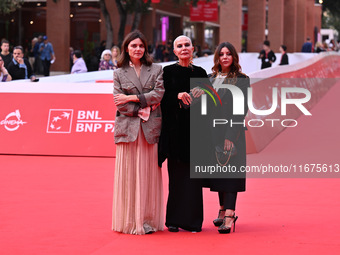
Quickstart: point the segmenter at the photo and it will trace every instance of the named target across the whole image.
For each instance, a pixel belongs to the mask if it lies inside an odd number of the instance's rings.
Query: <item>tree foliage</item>
[[[132,25],[131,31],[133,31],[137,29],[139,25],[141,18],[142,14],[147,12],[152,2],[151,0],[114,0],[116,3],[120,18],[120,24],[118,32],[118,45],[120,46],[124,38],[125,34],[125,28],[128,14],[133,15],[134,15],[134,19]],[[187,3],[191,3],[195,6],[199,0],[172,0],[175,6],[183,6],[189,4]],[[221,2],[225,2],[227,0],[218,0]],[[213,0],[205,0],[209,2]]]
[[[117,8],[119,13],[120,19],[120,24],[118,34],[118,46],[121,46],[125,33],[125,28],[128,14],[132,14],[134,15],[134,19],[132,25],[131,31],[135,30],[138,28],[141,18],[142,13],[146,12],[148,8],[150,5],[150,1],[146,2],[146,3],[142,0],[115,0]]]
[[[322,27],[325,28],[331,28],[337,30],[339,33],[340,35],[340,1],[338,0],[324,0],[322,5],[324,13],[322,21]]]
[[[0,14],[7,14],[14,11],[22,5],[23,1],[24,0],[1,0],[0,3]]]
[[[329,28],[337,30],[340,35],[340,16],[336,15],[334,15],[330,12],[328,10],[326,11],[325,11],[323,16],[322,19],[322,27],[325,28]]]
[[[327,10],[333,15],[336,16],[340,16],[340,1],[338,0],[324,0],[322,6],[324,11]]]
[[[107,9],[105,0],[99,0],[100,8],[103,15],[106,29],[107,33],[107,40],[106,38],[107,46],[110,48],[112,44],[113,40],[113,29],[111,21],[111,18],[109,14]]]

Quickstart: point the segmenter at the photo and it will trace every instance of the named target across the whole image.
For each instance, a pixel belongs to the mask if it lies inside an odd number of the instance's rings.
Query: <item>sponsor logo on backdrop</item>
[[[114,120],[104,120],[100,115],[99,111],[87,110],[78,110],[75,115],[73,114],[74,110],[72,109],[62,110],[64,109],[50,109],[49,116],[48,120],[47,133],[71,133],[72,125],[72,121],[76,121],[75,132],[80,133],[92,133],[103,132],[107,133],[110,132],[114,132]],[[73,120],[73,115],[77,119]]]
[[[19,110],[17,110],[15,111],[10,113],[6,116],[4,120],[1,120],[0,125],[0,126],[4,126],[5,129],[9,131],[15,131],[21,126],[22,126],[28,122],[21,121],[21,115]]]
[[[103,120],[100,116],[99,111],[91,111],[79,110],[77,115],[76,132],[96,132],[101,131],[106,133],[110,132],[114,132],[114,120]]]
[[[49,113],[47,129],[47,133],[71,133],[72,124],[73,110],[74,109],[50,109]]]

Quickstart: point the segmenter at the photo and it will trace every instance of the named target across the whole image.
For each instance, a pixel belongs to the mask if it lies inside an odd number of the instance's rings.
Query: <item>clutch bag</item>
[[[216,146],[215,149],[215,153],[217,161],[220,166],[224,166],[229,162],[230,158],[236,155],[237,153],[236,148],[233,143],[230,150],[224,150],[223,147],[219,146]]]

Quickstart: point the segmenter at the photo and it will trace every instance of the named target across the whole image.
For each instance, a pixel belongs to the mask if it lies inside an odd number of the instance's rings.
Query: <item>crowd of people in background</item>
[[[22,65],[18,62],[14,62],[20,70],[20,76],[14,75],[14,79],[9,73],[6,77],[6,81],[18,79],[24,79],[32,77],[36,77],[36,75],[50,76],[50,67],[56,60],[56,56],[53,48],[53,44],[49,41],[47,35],[41,35],[33,38],[30,42],[26,41],[27,47],[24,48],[19,45],[14,46],[6,39],[2,39],[1,44],[1,58],[0,62],[3,62],[3,68],[1,64],[1,79],[5,79],[3,73],[7,74],[7,67],[11,62],[16,61],[12,53],[14,48],[20,46],[22,49],[22,57],[25,61]],[[106,41],[102,41],[99,46],[88,52],[85,50],[75,49],[70,46],[69,54],[70,72],[71,74],[82,73],[90,71],[110,70],[114,70],[118,68],[117,64],[117,60],[120,54],[121,54],[120,49],[117,45],[112,45],[111,49],[106,45]],[[170,40],[165,43],[161,42],[154,44],[149,41],[148,48],[150,55],[154,60],[154,62],[161,62],[174,61],[178,59],[173,52],[173,42]],[[200,46],[195,46],[193,57],[195,58],[209,55],[213,53],[208,44],[205,44],[202,50]],[[30,72],[27,74],[27,69]],[[6,71],[2,69],[6,68]]]
[[[307,37],[306,41],[303,45],[302,47],[301,52],[308,53],[314,52],[317,53],[328,51],[336,51],[336,52],[340,50],[340,40],[338,41],[337,41],[333,39],[329,40],[329,42],[325,41],[321,42],[316,42],[315,46],[313,47],[310,37]]]
[[[325,41],[323,43],[319,42],[316,43],[314,51],[317,53],[323,52],[326,51],[339,51],[340,49],[340,47],[339,42],[338,42],[333,39],[332,39],[328,45]]]
[[[301,52],[306,53],[318,53],[328,51],[336,51],[336,52],[340,50],[339,42],[333,39],[329,41],[329,43],[328,44],[325,40],[323,43],[319,42],[316,43],[314,48],[310,38],[311,37],[307,37],[306,42],[302,45]],[[263,48],[260,52],[258,58],[261,59],[262,64],[261,65],[261,69],[263,69],[271,67],[272,65],[276,60],[276,56],[274,52],[270,49],[270,43],[267,39],[263,43]],[[287,53],[287,46],[285,45],[281,45],[279,49],[279,50],[281,54],[281,59],[279,65],[288,65],[289,63],[289,59]]]
[[[57,60],[54,52],[53,45],[45,34],[34,38],[27,44],[28,46],[24,48],[19,45],[13,45],[6,39],[1,39],[0,68],[0,81],[7,81],[19,79],[30,79],[34,82],[36,75],[50,76],[50,66]],[[71,46],[69,58],[71,74],[102,70],[113,70],[117,69],[117,60],[121,52],[119,47],[113,44],[111,48],[106,46],[106,41],[102,41],[99,46],[88,52],[80,49],[74,50]],[[172,39],[166,42],[159,42],[155,44],[148,42],[148,51],[155,62],[165,62],[178,60],[174,52]],[[307,53],[312,52],[318,53],[329,51],[340,51],[340,45],[338,41],[333,39],[317,43],[313,46],[311,38],[307,37],[306,42],[302,45],[301,52]],[[259,59],[261,59],[261,69],[270,67],[277,60],[274,52],[270,47],[270,42],[266,39],[263,44],[263,49],[259,54]],[[194,44],[193,58],[211,55],[214,49],[211,48],[207,42],[202,47]],[[290,52],[286,45],[281,45],[279,49],[281,57],[279,65],[288,65],[289,61],[287,53]],[[14,53],[14,48],[23,52],[18,55],[19,63],[12,53]],[[14,67],[7,73],[9,63],[13,63]],[[15,69],[20,69],[14,75],[10,73]]]

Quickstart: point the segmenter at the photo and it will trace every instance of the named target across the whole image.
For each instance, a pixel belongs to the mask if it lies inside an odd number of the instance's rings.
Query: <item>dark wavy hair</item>
[[[239,63],[239,57],[237,52],[235,48],[231,43],[227,42],[222,42],[222,43],[218,45],[217,49],[215,50],[214,57],[214,66],[212,67],[213,75],[214,76],[215,76],[219,73],[218,72],[222,71],[221,64],[220,66],[219,59],[221,50],[226,47],[230,52],[232,55],[233,61],[230,67],[230,71],[227,77],[228,78],[234,78],[238,76],[238,75],[242,73],[241,71],[241,67]]]
[[[146,38],[139,30],[135,30],[135,31],[129,33],[124,39],[123,43],[121,47],[121,53],[117,60],[117,66],[120,67],[129,66],[130,57],[127,51],[128,51],[128,46],[130,42],[138,38],[141,40],[144,46],[145,50],[144,54],[140,60],[143,65],[150,66],[152,63],[152,59],[148,52],[148,47]]]

